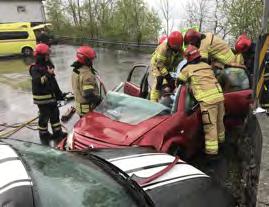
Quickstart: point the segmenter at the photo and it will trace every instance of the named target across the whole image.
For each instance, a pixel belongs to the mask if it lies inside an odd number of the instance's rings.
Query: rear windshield
[[[249,89],[250,87],[249,79],[245,70],[241,68],[240,68],[228,67],[230,68],[226,68],[223,70],[219,70],[216,75],[216,76],[221,84],[224,91],[225,92],[232,92]]]
[[[110,91],[102,102],[95,110],[95,112],[101,113],[111,119],[122,122],[130,124],[134,124],[134,125],[158,115],[170,114],[170,109],[162,104],[152,102],[148,100],[136,97],[131,96],[124,94]]]
[[[30,174],[33,179],[34,192],[36,192],[37,202],[41,204],[37,206],[50,207],[102,207],[109,206],[114,207],[137,206],[123,186],[122,186],[109,175],[99,167],[89,160],[83,159],[70,153],[63,152],[50,148],[30,143],[7,140],[18,152],[23,160],[26,164]]]

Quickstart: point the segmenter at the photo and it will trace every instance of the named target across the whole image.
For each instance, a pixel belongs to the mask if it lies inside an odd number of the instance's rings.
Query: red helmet
[[[161,36],[158,41],[158,44],[161,44],[167,39],[167,35],[165,34]]]
[[[241,53],[245,52],[249,49],[251,45],[251,41],[244,32],[243,34],[239,36],[237,40],[236,39],[235,48],[236,52]]]
[[[201,57],[200,53],[196,47],[192,45],[188,45],[188,46],[184,53],[184,57],[186,58],[188,63],[196,59]]]
[[[189,29],[186,33],[184,37],[184,43],[185,45],[192,44],[196,44],[201,38],[201,33],[196,31],[197,30],[191,29]]]
[[[49,55],[50,51],[49,46],[47,44],[41,43],[39,44],[37,44],[34,52],[34,56],[41,55]]]
[[[168,42],[169,46],[173,49],[177,49],[178,50],[182,48],[183,42],[183,38],[182,34],[178,31],[173,31],[168,37]]]
[[[78,48],[77,51],[77,56],[76,54],[78,62],[81,62],[79,63],[85,64],[87,59],[90,59],[91,61],[96,57],[96,53],[93,48],[92,48],[89,46],[82,46]]]

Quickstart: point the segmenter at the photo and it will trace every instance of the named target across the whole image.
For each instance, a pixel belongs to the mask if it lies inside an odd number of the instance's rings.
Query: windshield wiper
[[[78,153],[78,154],[88,158],[95,164],[105,171],[107,173],[117,180],[117,182],[125,188],[138,203],[138,206],[145,207],[153,207],[155,206],[153,202],[150,198],[137,183],[133,180],[132,180],[130,176],[120,169],[114,165],[107,161],[93,154],[88,151],[83,151],[81,152],[75,152]]]

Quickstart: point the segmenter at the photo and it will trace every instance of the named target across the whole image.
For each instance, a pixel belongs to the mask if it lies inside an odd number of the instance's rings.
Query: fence
[[[122,50],[140,50],[152,52],[157,46],[157,44],[151,43],[145,43],[137,44],[136,42],[114,41],[110,41],[98,39],[94,39],[77,37],[59,36],[57,36],[56,39],[58,43],[76,44],[77,45],[85,44],[89,44],[93,46],[100,47],[111,47],[115,48],[115,47]]]

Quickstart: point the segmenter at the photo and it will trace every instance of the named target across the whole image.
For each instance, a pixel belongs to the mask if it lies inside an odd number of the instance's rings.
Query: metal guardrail
[[[77,43],[91,43],[99,45],[99,46],[112,45],[120,46],[122,48],[156,48],[157,46],[157,44],[151,43],[144,43],[138,44],[135,42],[116,41],[111,41],[99,39],[84,38],[78,37],[60,36],[56,36],[57,39],[61,42],[66,42],[71,41]]]

